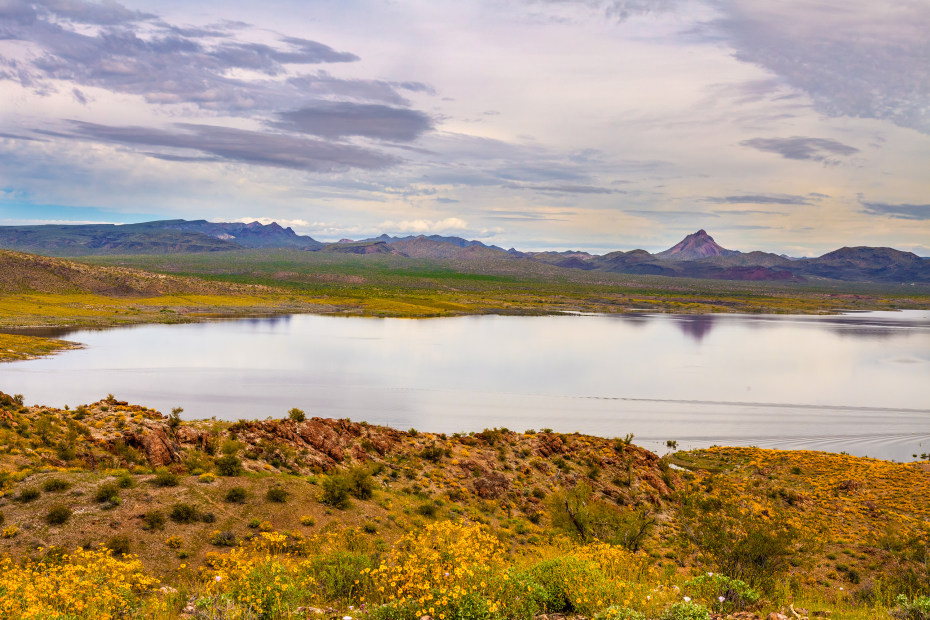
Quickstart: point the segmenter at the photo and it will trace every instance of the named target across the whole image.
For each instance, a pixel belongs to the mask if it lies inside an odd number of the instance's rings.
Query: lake
[[[547,428],[612,437],[634,433],[635,443],[664,454],[667,440],[676,440],[680,449],[718,444],[837,451],[902,461],[930,451],[930,311],[854,313],[841,316],[725,315],[576,315],[536,317],[479,316],[435,319],[372,319],[301,315],[176,325],[152,325],[96,331],[79,330],[61,336],[86,346],[51,357],[0,365],[0,390],[23,394],[28,402],[60,407],[95,401],[109,394],[163,411],[184,407],[183,417],[225,419],[283,417],[295,406],[314,416],[344,418],[401,428],[451,433],[502,427],[518,430]]]

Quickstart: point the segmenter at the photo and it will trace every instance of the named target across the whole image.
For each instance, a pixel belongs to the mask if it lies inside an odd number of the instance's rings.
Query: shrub
[[[625,607],[612,606],[596,614],[593,620],[646,620],[646,616],[639,612]]]
[[[419,456],[423,459],[433,462],[437,462],[445,455],[445,451],[442,447],[435,444],[425,447],[420,451]]]
[[[192,523],[198,520],[199,516],[197,508],[191,504],[183,503],[175,503],[172,507],[169,516],[172,520],[178,523]]]
[[[178,549],[183,545],[183,540],[178,536],[170,536],[165,539],[165,543],[169,548],[174,549]]]
[[[326,504],[338,509],[346,509],[350,504],[350,483],[346,476],[335,474],[323,478],[321,501]]]
[[[289,492],[281,486],[273,486],[268,489],[266,493],[266,499],[271,502],[281,503],[285,503],[289,496]]]
[[[249,495],[246,489],[240,486],[229,488],[224,497],[224,501],[231,503],[244,503]]]
[[[420,504],[415,510],[416,513],[420,515],[432,518],[436,516],[437,512],[437,506],[432,502],[425,502],[427,503]]]
[[[207,484],[214,482],[216,480],[216,476],[212,473],[204,473],[199,476],[199,482]]]
[[[210,543],[215,546],[224,546],[231,547],[236,545],[237,543],[236,537],[234,533],[230,531],[221,532],[217,531],[212,534],[210,538]]]
[[[46,521],[51,525],[60,525],[66,523],[72,514],[72,510],[66,506],[60,505],[54,505],[49,511],[46,516]]]
[[[160,530],[164,528],[166,519],[164,514],[160,511],[154,510],[148,512],[143,515],[143,529],[148,530]]]
[[[662,620],[710,620],[710,614],[705,606],[689,601],[684,601],[675,603],[666,609],[662,616]]]
[[[33,501],[39,498],[41,493],[38,489],[33,488],[25,488],[20,491],[17,500],[23,503],[28,503]]]
[[[241,475],[243,471],[241,460],[233,454],[226,454],[215,461],[217,472],[222,476],[232,477]]]
[[[119,504],[119,488],[115,483],[109,482],[100,485],[97,489],[94,498],[97,503],[108,503],[115,506]]]
[[[307,562],[307,567],[313,576],[315,585],[321,592],[325,600],[350,600],[357,597],[362,590],[363,583],[371,581],[368,573],[374,566],[372,559],[368,554],[345,551],[333,551],[328,553],[315,556]]]
[[[162,487],[174,487],[179,485],[179,479],[178,475],[173,473],[166,468],[158,468],[152,481],[155,486]]]
[[[893,617],[899,620],[930,620],[930,596],[918,596],[909,600],[904,594],[897,596],[896,603],[896,608],[890,613]]]
[[[248,527],[254,529],[259,527],[261,523],[259,519],[257,518],[251,518],[248,523]]]
[[[302,525],[307,526],[315,526],[315,517],[307,515],[301,517],[300,521]]]
[[[684,588],[696,598],[710,602],[712,611],[726,614],[751,608],[758,603],[760,595],[745,582],[737,579],[732,579],[720,573],[709,573],[690,580],[684,584]]]
[[[199,515],[200,520],[205,523],[214,523],[216,520],[216,515],[212,512],[206,512]]]
[[[288,413],[290,420],[297,422],[305,422],[306,418],[305,412],[297,408],[291,408]]]
[[[66,490],[71,487],[71,483],[61,478],[50,478],[43,483],[43,490],[47,492],[57,492]]]
[[[119,475],[116,480],[117,486],[124,489],[132,488],[137,484],[132,476],[132,475],[127,472],[124,472]]]
[[[349,491],[352,496],[358,499],[370,499],[373,495],[375,483],[368,469],[361,467],[356,467],[348,470],[347,475],[350,486]]]
[[[105,544],[106,547],[113,551],[114,555],[129,555],[131,548],[131,541],[129,536],[124,534],[120,534],[114,536],[107,540]]]

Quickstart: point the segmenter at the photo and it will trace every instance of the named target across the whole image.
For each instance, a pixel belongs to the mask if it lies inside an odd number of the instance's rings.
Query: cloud
[[[459,218],[452,217],[441,220],[433,221],[423,219],[396,221],[386,221],[381,223],[377,226],[379,229],[401,233],[434,234],[442,232],[455,231],[463,231],[468,229],[468,223]]]
[[[264,225],[268,225],[272,223],[276,223],[283,227],[302,228],[309,227],[310,223],[302,219],[287,219],[263,217],[243,217],[230,220],[222,218],[213,218],[212,222],[236,222],[248,224],[256,221]]]
[[[722,34],[734,47],[738,59],[759,65],[777,75],[791,86],[809,94],[817,111],[825,115],[883,119],[930,134],[930,49],[930,6],[926,2],[905,0],[888,5],[867,0],[821,0],[815,3],[804,0],[718,0],[717,5],[725,15],[713,24],[708,36],[717,40]]]
[[[865,208],[863,212],[875,215],[883,215],[898,219],[917,220],[930,220],[930,204],[894,204],[871,202],[863,202],[861,203]]]
[[[778,154],[787,159],[802,160],[811,160],[832,164],[839,163],[833,156],[848,156],[859,152],[858,148],[843,144],[833,139],[801,137],[796,136],[788,138],[754,138],[742,141],[739,145],[753,148],[761,151]]]
[[[267,133],[208,125],[178,124],[176,131],[134,126],[117,127],[77,121],[70,121],[73,133],[48,131],[43,133],[60,137],[86,139],[129,145],[154,146],[203,152],[213,156],[216,161],[235,162],[316,172],[341,170],[348,168],[379,169],[399,162],[394,157],[355,145],[338,144],[281,134]],[[176,154],[169,153],[157,156],[166,159],[177,159]]]
[[[788,195],[733,195],[735,196],[715,197],[709,197],[707,201],[730,204],[768,204],[791,205],[809,205],[810,203],[808,199],[802,196]]]
[[[546,193],[590,194],[606,194],[625,193],[623,191],[588,185],[574,185],[570,184],[558,185],[534,185],[512,184],[506,184],[501,186],[508,189],[531,190]]]
[[[310,106],[295,110],[277,114],[281,121],[273,123],[275,127],[332,139],[348,136],[360,136],[389,141],[410,142],[432,128],[432,122],[426,114],[415,110],[392,107],[378,104],[361,104],[349,102],[339,102],[319,101]]]

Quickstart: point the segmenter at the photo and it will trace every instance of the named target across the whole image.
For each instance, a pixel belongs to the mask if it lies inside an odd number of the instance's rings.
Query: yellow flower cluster
[[[501,582],[507,579],[504,549],[500,542],[482,526],[447,521],[428,525],[423,531],[411,534],[400,541],[384,563],[369,574],[376,585],[374,594],[380,602],[415,607],[417,615],[430,615],[441,620],[451,616],[463,600],[476,597],[485,602],[489,613],[494,614],[500,607]]]
[[[109,550],[87,550],[79,549],[72,554],[63,556],[59,561],[27,562],[17,566],[8,557],[0,562],[0,573],[4,574],[0,586],[0,617],[12,619],[36,619],[95,618],[103,620],[131,614],[141,603],[140,595],[156,585],[156,580],[144,575],[141,562],[134,556],[113,557]]]

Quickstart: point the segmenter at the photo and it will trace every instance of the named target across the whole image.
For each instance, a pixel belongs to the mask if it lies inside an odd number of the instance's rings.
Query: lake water
[[[84,344],[85,348],[42,359],[0,365],[0,390],[25,395],[27,402],[61,407],[95,401],[109,394],[167,412],[174,406],[184,407],[184,417],[225,419],[283,417],[295,406],[314,416],[344,418],[397,427],[448,433],[503,426],[515,430],[548,428],[607,436],[635,435],[634,443],[664,453],[666,440],[676,440],[682,449],[716,444],[825,450],[899,460],[930,451],[930,312],[924,311],[858,313],[841,316],[650,315],[518,317],[484,316],[422,320],[343,318],[308,315],[72,332],[64,337]]]

